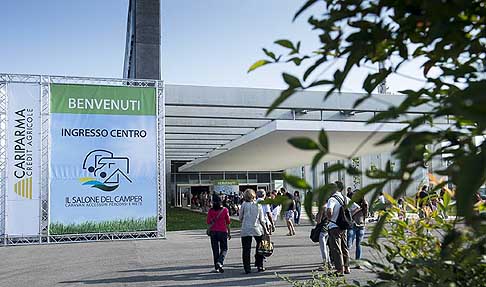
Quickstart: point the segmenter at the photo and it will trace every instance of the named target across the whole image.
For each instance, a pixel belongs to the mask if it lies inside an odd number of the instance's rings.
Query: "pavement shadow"
[[[294,279],[303,280],[312,278],[310,274],[316,267],[315,264],[307,264],[295,266],[291,264],[274,266],[268,266],[267,272],[244,274],[241,264],[229,264],[225,266],[226,272],[222,274],[209,272],[211,265],[201,265],[179,266],[148,268],[118,271],[118,273],[126,274],[135,274],[130,276],[114,276],[109,278],[89,279],[72,280],[58,282],[61,284],[74,284],[97,285],[140,283],[150,283],[152,285],[164,284],[162,286],[179,286],[183,283],[192,286],[206,286],[210,285],[221,286],[245,286],[266,285],[279,282],[285,283],[276,274],[283,276],[288,276]],[[158,276],[152,273],[163,273]],[[199,285],[197,282],[206,282]]]

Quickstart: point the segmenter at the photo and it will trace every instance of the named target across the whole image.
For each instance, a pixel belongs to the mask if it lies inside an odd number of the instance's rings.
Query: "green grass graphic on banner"
[[[116,220],[97,222],[85,222],[77,224],[69,224],[51,223],[49,227],[49,233],[52,235],[73,234],[94,233],[119,232],[151,231],[156,230],[157,224],[156,217],[148,217],[150,218],[136,219],[132,218]]]

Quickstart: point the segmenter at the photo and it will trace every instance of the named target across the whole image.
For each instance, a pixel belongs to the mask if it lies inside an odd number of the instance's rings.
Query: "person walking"
[[[349,253],[347,243],[346,230],[341,228],[336,224],[341,208],[346,208],[348,202],[347,198],[342,194],[344,187],[343,183],[337,180],[334,185],[335,192],[333,194],[329,199],[326,205],[326,215],[329,221],[328,227],[330,254],[336,270],[337,275],[350,274],[349,265]]]
[[[281,209],[281,205],[277,204],[272,204],[271,207],[271,214],[274,225],[275,230],[277,225],[278,219]],[[270,198],[272,199],[276,199],[278,195],[276,190],[274,190],[271,194]],[[274,230],[271,231],[274,232]]]
[[[217,272],[222,273],[224,272],[223,266],[224,262],[227,252],[228,248],[228,244],[227,240],[231,239],[230,230],[230,218],[228,209],[222,206],[222,201],[219,196],[215,194],[212,198],[212,208],[208,212],[207,219],[207,223],[209,226],[211,245],[213,255],[214,267]]]
[[[265,190],[261,189],[260,188],[257,192],[257,199],[256,201],[262,208],[265,220],[265,225],[270,235],[275,230],[271,210],[269,204],[261,204],[260,202],[265,200],[266,194]]]
[[[318,214],[316,220],[317,224],[321,225],[322,226],[321,231],[319,235],[319,245],[321,254],[322,262],[322,269],[325,270],[330,270],[331,268],[331,262],[329,254],[328,245],[328,220],[325,214],[326,208],[326,203],[324,203],[324,205],[321,209],[321,210]]]
[[[301,213],[301,200],[299,191],[295,191],[294,193],[295,209],[294,217],[294,221],[296,225],[299,225]]]
[[[285,218],[286,222],[289,232],[286,236],[293,236],[297,233],[295,233],[295,228],[293,223],[295,208],[295,203],[294,199],[292,195],[289,191],[285,191],[285,195],[288,199],[288,204],[286,208],[285,214]]]
[[[352,214],[353,222],[353,226],[348,232],[347,240],[349,250],[353,245],[354,241],[356,242],[355,249],[355,259],[357,260],[361,259],[361,255],[362,251],[361,247],[361,243],[364,237],[365,231],[366,219],[368,212],[368,203],[364,198],[352,205],[357,204]],[[360,190],[356,189],[353,193],[354,194]],[[360,265],[357,265],[356,268],[360,269]]]
[[[243,195],[244,203],[241,205],[239,218],[241,222],[242,257],[245,274],[251,273],[251,265],[250,261],[252,237],[256,240],[255,262],[258,272],[262,272],[266,270],[263,266],[264,256],[258,253],[257,251],[262,240],[263,234],[268,234],[265,224],[265,220],[262,207],[255,202],[256,195],[254,190],[248,188]]]

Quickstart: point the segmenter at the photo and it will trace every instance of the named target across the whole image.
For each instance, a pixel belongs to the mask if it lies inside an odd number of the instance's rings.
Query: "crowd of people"
[[[295,224],[300,224],[301,198],[298,191],[291,193],[283,188],[269,192],[260,189],[255,192],[249,188],[238,197],[233,197],[213,195],[212,200],[212,207],[208,214],[207,221],[209,227],[215,270],[223,273],[223,263],[227,250],[227,239],[231,239],[229,226],[230,222],[230,207],[222,203],[231,201],[239,203],[236,211],[242,224],[241,229],[242,259],[244,272],[248,274],[251,270],[250,257],[252,240],[256,241],[255,264],[258,272],[264,271],[265,256],[258,251],[263,239],[275,232],[275,226],[282,212],[288,231],[287,236],[295,236]],[[359,189],[353,191],[349,186],[345,191],[343,182],[337,181],[331,186],[333,195],[324,203],[316,217],[317,224],[315,228],[319,231],[319,245],[322,261],[321,269],[332,272],[339,276],[350,273],[350,248],[355,246],[354,258],[358,260],[362,258],[362,252],[361,243],[364,238],[367,222],[373,217],[376,210],[387,209],[389,204],[383,192],[373,204],[374,208],[370,208],[369,203],[363,198],[356,201],[349,205],[353,196]],[[437,209],[438,205],[442,203],[445,189],[437,191],[428,186],[422,186],[416,195],[415,202],[420,217],[426,217]],[[407,215],[406,205],[403,198],[399,198],[397,202],[399,208],[403,209],[399,215],[403,220]],[[484,198],[478,193],[477,202],[485,202]],[[266,198],[276,199],[270,204],[265,203]],[[446,214],[439,215],[447,218]],[[354,268],[361,268],[357,264]]]
[[[295,236],[295,224],[299,224],[301,207],[301,199],[298,190],[292,194],[283,188],[268,193],[264,190],[256,190],[248,189],[241,195],[241,205],[238,209],[238,215],[241,222],[242,261],[245,274],[251,273],[250,257],[252,240],[256,242],[255,258],[254,264],[258,272],[266,271],[263,265],[265,257],[259,250],[264,238],[273,233],[282,208],[288,231],[287,236]],[[353,194],[350,190],[344,195],[344,185],[340,182],[334,183],[335,191],[323,207],[317,217],[318,224],[322,226],[319,242],[323,264],[327,268],[334,268],[339,276],[349,272],[349,247],[356,243],[356,259],[361,259],[361,242],[364,236],[365,225],[368,212],[368,203],[364,199],[356,203],[350,208],[352,220],[352,225],[342,226],[342,215]],[[210,237],[215,271],[220,273],[224,272],[224,261],[228,248],[227,240],[231,239],[230,232],[230,213],[229,208],[223,205],[223,201],[228,199],[224,196],[222,200],[221,195],[213,194],[212,199],[212,206],[207,215],[208,233]],[[280,204],[265,204],[264,200],[268,197],[273,199]]]
[[[255,192],[251,189],[247,189],[241,196],[241,205],[238,209],[238,215],[241,222],[241,237],[243,269],[246,274],[251,272],[250,258],[252,241],[255,240],[256,246],[254,264],[258,272],[266,271],[263,265],[265,257],[259,251],[263,238],[273,233],[282,208],[288,231],[287,236],[295,236],[295,224],[299,224],[301,207],[301,199],[298,190],[292,194],[283,188],[269,192],[260,189]],[[335,191],[323,207],[317,217],[318,224],[322,227],[319,238],[319,243],[323,264],[328,268],[334,268],[336,273],[340,275],[349,273],[349,253],[348,248],[356,243],[356,259],[361,259],[361,242],[364,236],[366,217],[368,213],[368,203],[363,199],[359,202],[353,204],[349,211],[352,218],[349,225],[343,226],[342,215],[353,194],[350,190],[344,195],[344,185],[338,180],[335,184]],[[231,239],[230,230],[230,210],[222,203],[229,198],[225,195],[223,200],[221,195],[213,194],[212,199],[212,207],[208,213],[207,220],[215,271],[222,273],[228,246],[227,240]],[[273,202],[283,204],[266,204],[262,202],[267,198],[278,199]]]
[[[223,207],[227,208],[230,216],[234,216],[239,214],[239,209],[242,202],[241,198],[241,194],[235,193],[227,195],[219,194],[220,198],[223,199],[221,203]],[[198,209],[204,212],[208,212],[208,210],[212,207],[211,196],[209,192],[202,192],[197,194],[193,194],[191,200],[191,209]]]
[[[355,259],[361,259],[361,243],[364,237],[366,220],[369,211],[367,202],[364,198],[357,202],[354,202],[349,209],[345,207],[349,204],[354,193],[349,187],[345,194],[343,182],[337,181],[332,186],[333,190],[332,195],[324,204],[316,220],[321,230],[319,238],[319,245],[323,264],[322,268],[326,270],[335,270],[336,275],[340,276],[350,273],[350,258],[349,249],[355,244],[356,248]],[[358,264],[356,267],[361,268]]]
[[[244,272],[247,274],[251,272],[250,256],[252,240],[256,241],[255,259],[254,264],[258,272],[262,272],[266,270],[263,265],[265,256],[259,251],[264,238],[270,236],[275,230],[276,224],[282,208],[284,209],[286,224],[289,231],[288,236],[295,236],[295,224],[299,224],[301,207],[300,194],[296,191],[293,195],[282,187],[281,189],[268,192],[262,189],[255,191],[251,189],[245,190],[241,195],[241,199],[237,205],[236,212],[241,223],[241,231],[242,257]],[[226,256],[228,248],[227,240],[231,240],[230,225],[231,206],[227,205],[226,207],[224,202],[236,202],[234,195],[231,199],[228,195],[223,195],[213,194],[211,206],[207,214],[208,234],[210,237],[215,272],[224,273],[224,260]],[[280,198],[285,199],[285,204],[265,204],[263,201],[267,198],[276,199]]]

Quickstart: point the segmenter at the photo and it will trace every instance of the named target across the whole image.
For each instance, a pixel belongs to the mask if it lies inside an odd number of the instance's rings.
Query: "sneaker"
[[[259,267],[258,270],[258,272],[264,272],[266,269],[263,267]]]
[[[219,273],[224,273],[223,265],[222,264],[218,262],[216,265],[217,265],[216,268]]]

